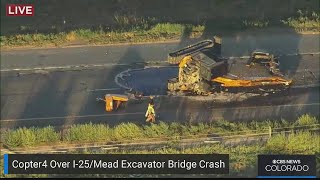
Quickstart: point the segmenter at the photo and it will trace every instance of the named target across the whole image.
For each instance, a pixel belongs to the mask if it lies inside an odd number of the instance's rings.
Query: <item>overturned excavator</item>
[[[256,51],[252,53],[249,59],[238,58],[223,58],[221,55],[221,39],[218,37],[214,37],[213,40],[205,40],[168,54],[168,62],[171,64],[178,65],[179,67],[178,77],[168,80],[167,90],[169,95],[208,95],[214,93],[226,92],[233,93],[238,93],[238,92],[263,94],[268,93],[272,93],[284,91],[289,89],[292,83],[292,80],[286,79],[281,73],[279,69],[279,62],[273,55],[263,51]]]

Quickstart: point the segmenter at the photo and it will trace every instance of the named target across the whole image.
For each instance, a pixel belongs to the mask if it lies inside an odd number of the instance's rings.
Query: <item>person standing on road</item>
[[[150,100],[148,106],[148,108],[146,112],[145,117],[147,118],[146,121],[146,122],[150,122],[155,123],[155,118],[156,116],[154,108],[154,103],[153,98],[151,95]]]

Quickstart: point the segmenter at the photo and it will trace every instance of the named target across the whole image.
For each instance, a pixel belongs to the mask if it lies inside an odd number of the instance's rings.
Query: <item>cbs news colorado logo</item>
[[[276,159],[272,161],[272,164],[268,165],[265,166],[265,170],[268,172],[298,172],[303,171],[307,172],[310,169],[308,165],[301,165],[300,166],[301,162],[300,160],[276,160]]]
[[[315,177],[316,175],[316,160],[315,155],[258,155],[258,177],[284,176],[297,177]]]

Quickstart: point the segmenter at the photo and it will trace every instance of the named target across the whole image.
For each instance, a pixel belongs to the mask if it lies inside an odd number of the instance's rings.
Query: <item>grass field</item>
[[[170,123],[170,124],[162,122],[156,124],[141,126],[131,123],[123,123],[112,128],[104,124],[93,124],[73,125],[63,134],[57,131],[52,127],[40,128],[21,128],[4,132],[1,132],[1,142],[10,148],[21,147],[33,147],[41,145],[49,145],[65,143],[90,143],[104,142],[102,143],[114,142],[144,140],[152,138],[160,140],[177,140],[185,138],[191,138],[206,137],[209,135],[215,135],[222,136],[239,134],[262,133],[267,133],[270,127],[274,129],[286,127],[304,126],[309,125],[319,124],[319,119],[308,115],[303,115],[294,122],[285,120],[277,121],[268,120],[258,122],[254,121],[247,123],[235,123],[222,120],[211,123],[190,124]]]
[[[30,46],[35,47],[58,46],[92,44],[90,45],[103,44],[145,42],[153,42],[169,40],[180,40],[186,38],[205,37],[219,34],[237,32],[254,29],[278,28],[282,28],[292,32],[311,32],[316,33],[320,31],[319,11],[315,10],[315,6],[320,4],[315,0],[307,1],[288,1],[276,2],[278,6],[272,6],[272,2],[260,1],[240,0],[236,2],[215,0],[214,1],[202,0],[196,2],[191,0],[181,1],[174,1],[168,0],[151,2],[134,1],[126,1],[114,0],[113,3],[108,2],[86,1],[77,2],[77,6],[72,6],[72,0],[67,3],[57,3],[28,0],[40,8],[35,12],[40,15],[28,19],[26,18],[16,19],[13,21],[2,13],[1,44],[2,48],[19,47],[26,47]],[[73,8],[72,13],[68,7],[73,7]],[[59,9],[59,15],[54,11]],[[14,0],[6,0],[10,2]]]
[[[283,27],[292,29],[298,33],[301,32],[319,32],[320,28],[319,14],[313,13],[312,19],[308,17],[304,16],[296,18],[290,18],[280,21],[279,25],[270,23],[269,21],[255,21],[245,20],[241,22],[231,24],[224,27],[207,27],[201,24],[197,25],[187,24],[163,23],[158,23],[155,25],[151,26],[147,20],[140,20],[141,25],[136,25],[126,30],[127,28],[112,30],[105,30],[102,28],[98,30],[82,29],[74,30],[67,32],[44,34],[40,33],[5,36],[1,36],[1,46],[4,47],[27,46],[60,46],[78,44],[90,44],[95,45],[119,43],[124,43],[149,42],[153,42],[169,40],[178,40],[182,38],[195,38],[200,37],[203,35],[206,28],[213,29],[217,32],[228,32],[241,31],[251,29],[260,29],[276,27]],[[124,24],[123,26],[129,26],[129,21],[127,17],[120,17],[119,24]],[[212,34],[215,31],[211,31]]]
[[[318,158],[317,160],[319,165],[320,161],[320,135],[301,131],[303,132],[294,133],[287,136],[283,134],[276,135],[272,137],[264,144],[241,145],[235,146],[228,146],[216,144],[217,145],[210,145],[197,147],[193,148],[179,149],[173,147],[159,149],[150,151],[146,150],[128,151],[119,151],[107,152],[105,153],[126,154],[216,154],[214,153],[229,154],[230,156],[230,171],[229,176],[251,177],[255,177],[257,173],[257,154],[297,154],[312,155],[316,154]],[[318,166],[318,174],[320,169]],[[316,143],[309,143],[314,142]]]
[[[209,175],[212,177],[255,177],[257,174],[257,154],[291,154],[316,155],[317,159],[317,170],[318,176],[320,171],[320,138],[319,134],[315,134],[307,131],[301,131],[296,133],[292,133],[288,135],[280,134],[273,136],[265,143],[260,143],[249,145],[226,146],[221,144],[205,145],[189,148],[165,147],[152,150],[135,150],[113,151],[108,150],[103,154],[214,154],[218,153],[229,154],[230,158],[230,168],[229,175],[221,175],[217,176]],[[126,175],[72,175],[78,177],[129,177]],[[20,175],[20,177],[46,177],[46,175]],[[144,175],[147,177],[163,177],[160,175]],[[5,176],[1,173],[1,177],[17,177],[17,175],[11,175]],[[1,172],[3,172],[3,163],[1,158]],[[88,154],[97,154],[94,152],[85,152]],[[49,177],[54,176],[56,175],[49,175]],[[79,153],[78,151],[73,153]]]
[[[97,142],[101,141],[106,142],[118,140],[136,140],[141,141],[144,137],[151,138],[157,138],[169,137],[168,142],[172,140],[178,140],[186,136],[195,138],[210,134],[222,135],[243,134],[265,132],[270,126],[274,129],[288,127],[286,128],[301,126],[311,126],[315,124],[319,124],[319,119],[308,115],[303,115],[295,121],[285,121],[287,120],[275,121],[270,120],[255,122],[255,121],[244,123],[233,123],[223,120],[208,124],[197,124],[193,125],[173,123],[169,124],[164,123],[156,124],[149,126],[138,126],[132,123],[124,124],[111,128],[106,125],[101,124],[93,125],[95,124],[76,125],[70,128],[65,135],[61,138],[61,133],[56,131],[52,127],[43,128],[19,129],[3,132],[1,139],[4,144],[10,147],[35,147],[39,145],[49,144],[54,146],[63,143],[69,143],[76,142],[81,144],[87,142]],[[222,144],[200,145],[187,148],[182,148],[174,143],[169,143],[165,146],[161,146],[147,150],[136,150],[131,148],[130,150],[106,150],[98,152],[104,154],[201,154],[224,153],[230,155],[230,171],[229,175],[209,175],[212,177],[255,177],[257,174],[257,154],[298,154],[311,155],[315,154],[317,158],[317,170],[318,176],[320,171],[320,136],[317,131],[313,132],[301,129],[301,130],[286,134],[282,133],[273,135],[265,142],[257,142],[245,145],[232,145]],[[96,175],[87,174],[85,175],[72,175],[72,177],[128,177],[128,175]],[[8,175],[4,176],[2,172],[0,177],[55,177],[58,175]],[[74,151],[69,153],[77,153],[94,154],[98,153],[88,150]],[[163,175],[146,175],[142,177],[163,177]],[[1,162],[0,171],[3,172],[3,159],[1,158]],[[63,175],[68,177],[70,175]]]

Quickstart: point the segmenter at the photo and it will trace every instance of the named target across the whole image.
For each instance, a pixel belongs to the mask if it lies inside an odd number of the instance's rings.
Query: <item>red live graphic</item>
[[[6,16],[34,16],[34,5],[32,4],[7,4],[6,7]]]

